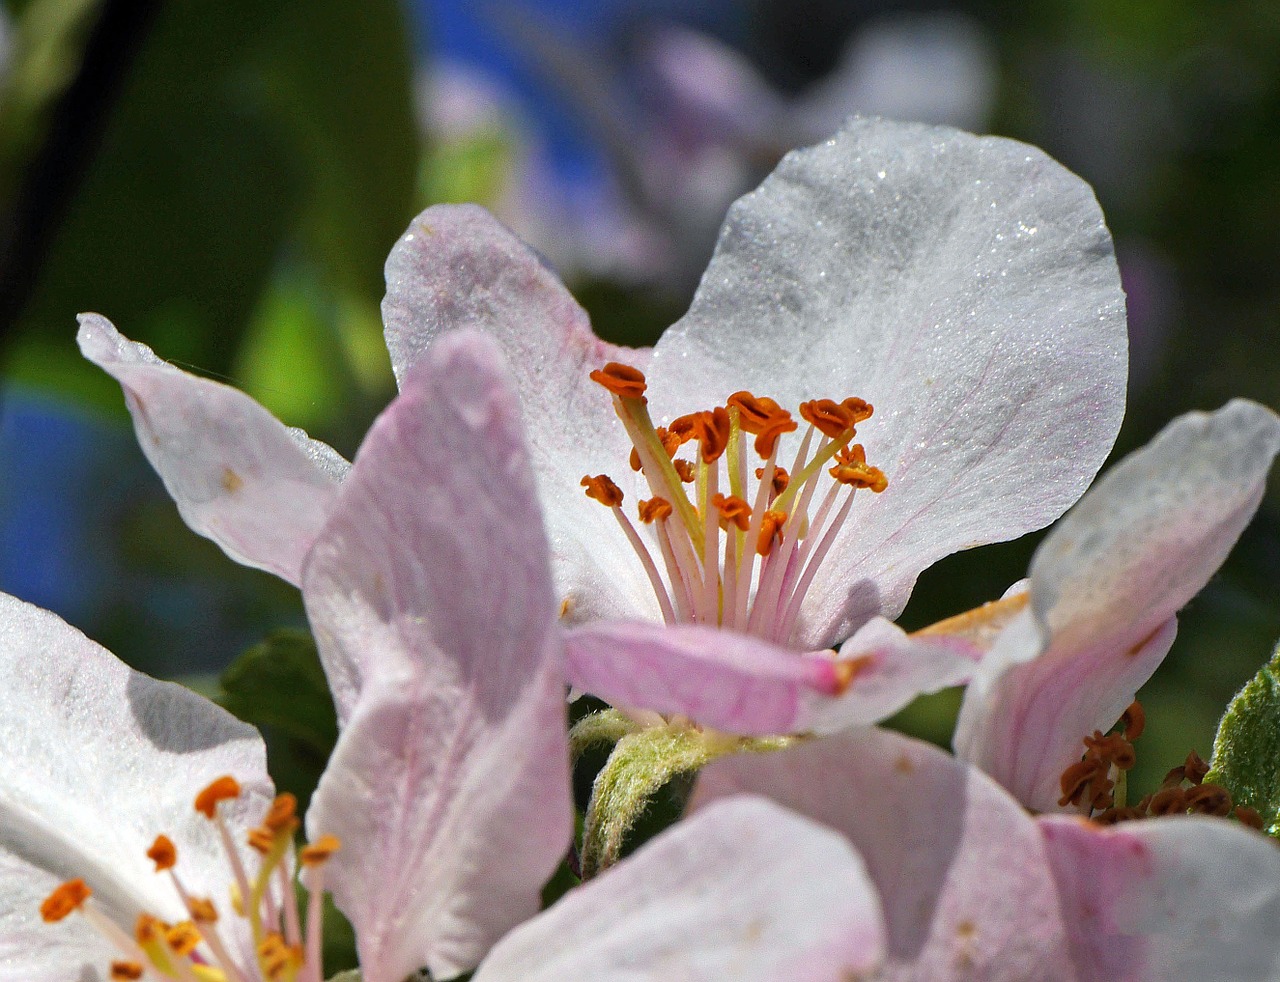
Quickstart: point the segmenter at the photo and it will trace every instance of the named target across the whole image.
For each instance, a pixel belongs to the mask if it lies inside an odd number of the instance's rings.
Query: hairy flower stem
[[[588,714],[578,721],[570,730],[569,743],[571,766],[576,765],[581,757],[589,748],[601,744],[615,744],[623,738],[638,731],[643,725],[616,709],[610,708]]]

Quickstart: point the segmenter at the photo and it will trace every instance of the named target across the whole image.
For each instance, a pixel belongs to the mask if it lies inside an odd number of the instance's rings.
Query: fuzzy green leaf
[[[1262,817],[1264,830],[1273,836],[1280,837],[1280,646],[1271,659],[1233,698],[1220,722],[1214,745],[1211,769],[1204,780],[1222,785],[1230,792],[1235,803],[1255,808]]]

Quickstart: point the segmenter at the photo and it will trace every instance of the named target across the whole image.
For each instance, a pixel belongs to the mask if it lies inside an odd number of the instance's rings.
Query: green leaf
[[[1222,785],[1230,792],[1235,803],[1256,809],[1262,817],[1264,831],[1280,838],[1280,692],[1280,646],[1271,659],[1233,698],[1221,720],[1215,740],[1211,768],[1204,781]]]

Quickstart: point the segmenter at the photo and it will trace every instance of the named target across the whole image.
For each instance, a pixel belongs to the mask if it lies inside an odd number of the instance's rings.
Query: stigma
[[[180,876],[180,853],[169,836],[158,834],[146,854],[158,875],[167,876],[186,911],[186,918],[172,923],[144,910],[131,927],[118,923],[94,902],[92,885],[77,877],[60,885],[41,903],[40,912],[45,923],[57,923],[77,912],[116,949],[118,957],[110,963],[107,977],[112,980],[175,979],[184,982],[322,982],[321,947],[323,865],[341,846],[335,837],[325,835],[297,852],[308,899],[304,921],[295,887],[294,836],[300,824],[293,795],[285,793],[275,799],[260,825],[250,830],[243,845],[237,844],[221,814],[222,804],[241,797],[240,785],[229,775],[214,780],[196,796],[193,807],[214,825],[226,855],[228,896],[216,900],[191,893]],[[241,951],[237,936],[246,930],[252,938],[255,961],[246,965],[232,955]]]
[[[624,493],[609,475],[587,475],[581,480],[587,495],[612,510],[647,575],[665,622],[716,625],[750,633],[783,645],[793,641],[803,600],[819,567],[849,515],[856,491],[884,492],[889,483],[883,471],[868,464],[864,446],[854,442],[856,426],[872,416],[873,406],[859,398],[817,399],[801,403],[796,410],[807,426],[787,467],[779,462],[783,438],[801,429],[793,414],[772,399],[740,390],[723,404],[655,425],[648,412],[645,377],[639,369],[613,361],[589,376],[612,395],[614,408],[633,445],[627,465],[642,476],[652,496],[636,503],[635,514],[646,535],[624,510]]]

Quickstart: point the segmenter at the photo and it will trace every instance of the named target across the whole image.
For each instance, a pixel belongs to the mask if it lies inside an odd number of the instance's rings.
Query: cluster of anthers
[[[622,509],[623,493],[607,475],[585,476],[581,482],[588,496],[611,508],[644,567],[666,622],[717,624],[783,643],[791,641],[802,602],[815,574],[848,515],[857,488],[880,493],[889,485],[883,471],[867,464],[864,446],[852,443],[856,425],[872,416],[873,406],[858,398],[801,402],[798,414],[809,424],[789,469],[777,465],[779,437],[799,429],[790,412],[771,399],[740,390],[724,404],[655,426],[648,414],[645,375],[633,367],[613,362],[589,375],[613,395],[614,407],[632,443],[630,468],[642,473],[653,496],[637,504],[639,522],[653,527],[665,578],[648,545]],[[832,480],[816,508],[814,500],[825,470]],[[755,437],[751,449],[762,465],[752,466],[743,435]],[[677,455],[684,444],[697,444],[691,460]]]
[[[304,927],[292,876],[293,837],[299,826],[294,795],[284,793],[275,799],[261,825],[248,832],[248,844],[260,858],[252,877],[219,811],[222,802],[237,799],[242,791],[234,779],[224,775],[208,785],[195,799],[194,808],[216,825],[233,876],[229,906],[236,916],[249,922],[257,965],[243,968],[232,955],[227,936],[219,928],[219,911],[211,899],[193,895],[184,885],[175,869],[178,859],[176,846],[166,835],[159,835],[146,853],[158,874],[167,874],[188,913],[188,919],[170,924],[144,911],[137,917],[132,936],[93,901],[91,888],[80,878],[60,884],[40,905],[43,921],[54,924],[77,910],[122,956],[111,963],[109,978],[115,982],[148,978],[176,979],[185,982],[322,982],[321,949],[323,866],[340,845],[336,837],[324,835],[298,852],[309,894]]]
[[[1145,713],[1136,700],[1126,710],[1118,724],[1120,731],[1104,735],[1099,730],[1084,738],[1085,752],[1082,759],[1065,770],[1060,779],[1062,795],[1057,804],[1078,806],[1094,821],[1104,824],[1161,816],[1200,814],[1224,817],[1232,816],[1250,827],[1262,828],[1259,812],[1246,806],[1234,806],[1229,792],[1218,784],[1203,783],[1209,767],[1194,750],[1189,752],[1184,764],[1169,770],[1157,792],[1145,795],[1136,805],[1126,805],[1126,774],[1136,764],[1136,752],[1133,744],[1145,727]]]

